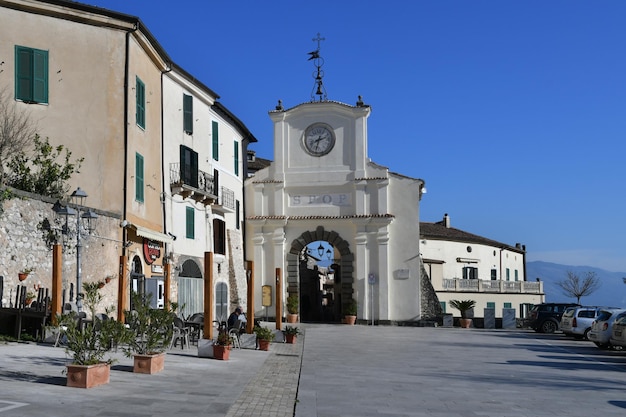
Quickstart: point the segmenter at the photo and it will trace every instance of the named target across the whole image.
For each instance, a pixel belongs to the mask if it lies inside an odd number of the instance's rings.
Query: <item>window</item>
[[[510,281],[510,269],[508,268],[506,268],[506,281]]]
[[[240,228],[240,223],[241,219],[240,216],[240,201],[238,200],[236,200],[236,207],[235,211],[236,217],[236,229],[239,230]]]
[[[504,308],[507,309],[508,309],[512,308],[512,304],[509,302],[505,302],[504,304]]]
[[[48,103],[48,51],[41,50],[19,46],[15,46],[15,98],[26,102],[41,103]]]
[[[491,269],[491,280],[497,280],[497,270],[495,269]]]
[[[219,160],[219,133],[218,124],[215,120],[212,123],[212,147],[213,159],[217,161]]]
[[[193,207],[186,207],[186,238],[190,239],[194,239],[195,237],[195,211]]]
[[[135,199],[140,202],[144,202],[144,159],[142,155],[136,152],[135,167]]]
[[[236,176],[239,176],[239,142],[235,140],[234,144],[234,148],[233,152],[234,158],[234,172]]]
[[[514,277],[515,281],[518,281],[519,279],[518,270],[514,270]]]
[[[183,128],[185,133],[189,134],[193,134],[193,98],[189,95],[183,94]]]
[[[226,232],[225,221],[218,219],[213,220],[214,244],[214,253],[219,254],[225,255],[226,243]]]
[[[442,301],[440,301],[441,308],[443,313],[446,313],[446,302]]]
[[[478,279],[478,268],[474,267],[463,267],[463,279]]]
[[[222,282],[217,283],[215,291],[216,296],[216,317],[221,321],[226,321],[229,315],[228,306],[228,289],[226,284]]]
[[[136,77],[136,124],[143,129],[145,129],[145,86],[139,77]]]
[[[494,309],[496,308],[495,303],[496,302],[487,302],[487,308],[490,309]]]
[[[193,187],[198,188],[198,153],[189,148],[185,146],[181,145],[180,148],[180,180],[185,184]]]

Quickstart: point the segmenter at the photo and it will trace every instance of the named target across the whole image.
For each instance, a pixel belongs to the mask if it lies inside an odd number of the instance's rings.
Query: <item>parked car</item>
[[[534,306],[530,311],[528,325],[537,332],[548,333],[553,333],[559,329],[561,318],[566,308],[579,306],[578,304],[570,303],[542,303]]]
[[[610,340],[609,342],[612,346],[622,348],[626,347],[626,315],[625,315],[615,320],[613,324],[611,334]]]
[[[626,309],[601,309],[596,319],[592,324],[591,329],[588,333],[588,339],[601,349],[607,349],[611,347],[610,341],[612,329],[614,322],[622,317],[626,317]]]
[[[579,306],[577,307],[570,307],[566,309],[562,316],[560,323],[560,327],[563,333],[568,336],[572,336],[578,339],[587,339],[588,333],[591,329],[592,324],[602,309],[608,307],[586,306]]]

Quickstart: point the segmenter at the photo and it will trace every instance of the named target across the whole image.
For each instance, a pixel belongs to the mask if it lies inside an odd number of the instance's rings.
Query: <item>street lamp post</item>
[[[82,294],[81,290],[82,286],[82,242],[81,219],[83,219],[83,227],[90,235],[95,229],[95,220],[99,217],[96,213],[84,206],[84,202],[87,197],[86,192],[79,187],[71,194],[72,205],[76,208],[73,208],[68,205],[63,205],[58,201],[54,204],[53,209],[57,215],[65,217],[65,223],[62,230],[63,235],[71,236],[70,230],[68,224],[68,220],[69,216],[76,216],[76,305],[78,311],[82,312]]]

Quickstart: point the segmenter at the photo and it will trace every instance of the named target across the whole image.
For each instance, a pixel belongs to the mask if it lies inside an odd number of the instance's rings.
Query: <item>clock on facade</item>
[[[305,131],[303,138],[303,143],[305,148],[308,153],[314,156],[321,156],[329,153],[335,145],[335,137],[333,129],[329,125],[322,123],[315,123],[308,127]]]

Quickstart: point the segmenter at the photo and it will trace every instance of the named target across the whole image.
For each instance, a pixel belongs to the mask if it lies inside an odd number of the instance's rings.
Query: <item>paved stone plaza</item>
[[[587,417],[591,415],[622,416],[626,413],[626,353],[600,350],[589,342],[568,339],[559,334],[543,335],[524,330],[484,330],[480,329],[381,327],[303,324],[306,335],[295,345],[273,343],[269,353],[248,349],[234,350],[228,362],[198,358],[196,348],[169,350],[164,372],[154,375],[132,374],[132,360],[118,354],[118,361],[113,367],[110,384],[87,390],[65,387],[64,364],[68,361],[63,348],[27,343],[0,344],[0,417],[67,416],[155,417],[160,416],[206,416],[337,417],[400,416]]]

